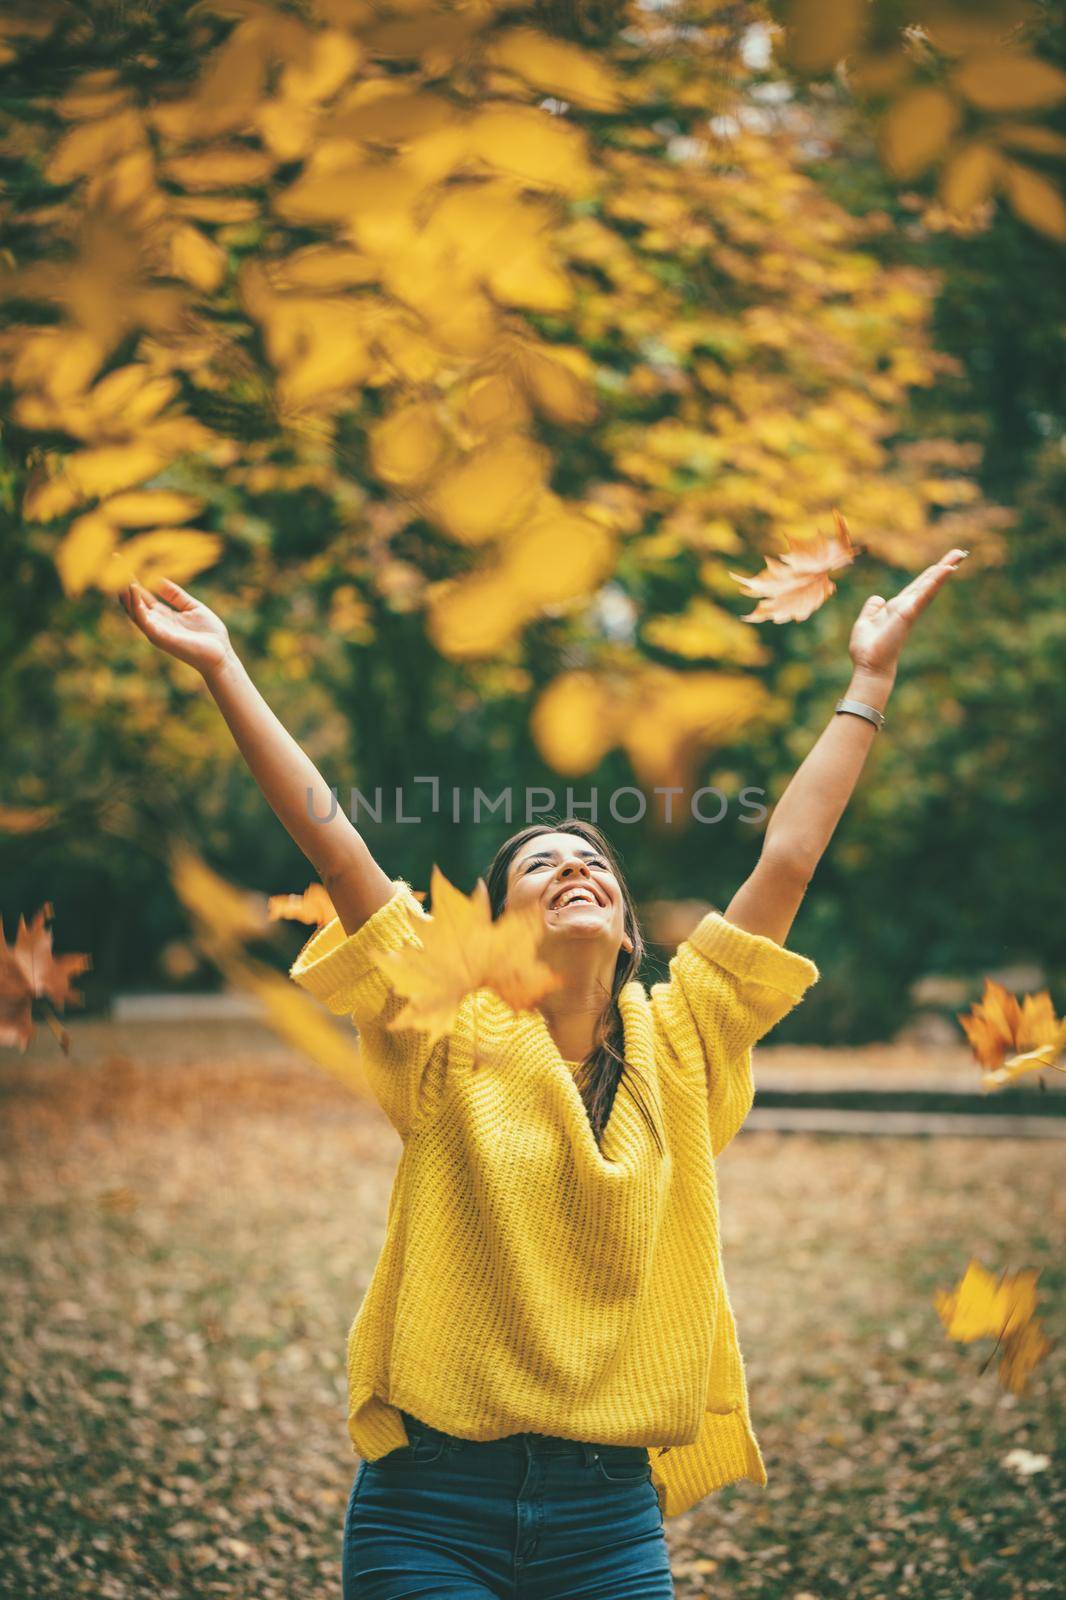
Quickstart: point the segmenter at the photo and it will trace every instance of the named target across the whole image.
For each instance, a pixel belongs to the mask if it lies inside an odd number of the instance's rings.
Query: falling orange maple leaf
[[[934,1303],[949,1338],[965,1344],[984,1337],[993,1337],[996,1343],[985,1367],[999,1349],[1001,1356],[998,1374],[1002,1384],[1016,1394],[1024,1391],[1034,1368],[1052,1347],[1036,1314],[1037,1269],[1025,1269],[1013,1274],[1004,1272],[998,1280],[973,1257],[963,1277],[951,1292],[935,1291]]]
[[[976,1060],[984,1069],[982,1084],[987,1087],[997,1087],[1012,1082],[1027,1072],[1047,1069],[1064,1070],[1055,1059],[1066,1047],[1066,1020],[1057,1017],[1047,990],[1026,997],[1022,1001],[993,979],[986,977],[983,995],[968,1013],[956,1013],[957,1017],[969,1041]]]
[[[538,907],[505,911],[494,922],[487,888],[481,878],[470,896],[463,895],[435,865],[431,877],[431,916],[417,920],[419,943],[381,957],[391,983],[407,1004],[388,1025],[389,1029],[417,1028],[428,1033],[434,1042],[453,1026],[461,1001],[469,992],[485,987],[493,988],[514,1011],[532,1008],[543,996],[558,986],[562,979],[539,956],[545,930]]]
[[[91,967],[91,958],[86,954],[53,955],[52,930],[45,927],[45,921],[53,916],[52,903],[45,903],[29,925],[21,915],[14,944],[10,947],[0,918],[0,1045],[16,1046],[24,1053],[35,1032],[32,1017],[32,999],[45,996],[56,1008],[64,1009],[68,1003],[83,1004],[85,998],[71,987],[72,978]],[[50,1019],[65,1053],[69,1047],[69,1034]]]
[[[321,928],[338,914],[324,885],[319,882],[313,882],[300,894],[281,894],[269,896],[267,902],[267,913],[270,920],[296,920],[308,925],[315,924]]]
[[[748,623],[804,621],[837,589],[828,573],[852,564],[858,552],[852,544],[846,521],[839,511],[834,509],[835,535],[822,535],[812,541],[796,545],[790,538],[788,552],[780,557],[768,556],[762,572],[753,577],[729,572],[749,596],[761,597],[755,609],[739,619]]]

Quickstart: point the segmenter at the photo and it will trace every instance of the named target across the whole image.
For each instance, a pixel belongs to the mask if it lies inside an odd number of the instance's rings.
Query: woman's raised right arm
[[[395,894],[394,885],[371,854],[362,837],[339,805],[335,809],[332,794],[322,775],[266,703],[233,648],[224,623],[211,610],[170,580],[161,580],[159,597],[134,581],[118,596],[133,621],[155,646],[195,667],[201,674],[267,802],[317,872],[332,901],[346,934],[352,934]]]

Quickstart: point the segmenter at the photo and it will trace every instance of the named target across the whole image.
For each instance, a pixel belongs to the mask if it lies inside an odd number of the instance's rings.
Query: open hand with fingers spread
[[[155,595],[135,580],[120,591],[118,598],[133,621],[155,646],[207,675],[219,668],[232,653],[228,630],[220,618],[205,605],[171,580],[161,579],[159,596]]]
[[[916,618],[967,557],[970,552],[955,547],[937,562],[929,566],[890,600],[878,595],[868,598],[858,615],[850,637],[849,650],[856,669],[877,677],[894,678],[900,653]]]

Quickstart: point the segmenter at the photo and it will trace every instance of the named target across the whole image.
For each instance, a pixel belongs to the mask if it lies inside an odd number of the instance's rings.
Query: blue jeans
[[[343,1600],[673,1600],[674,1594],[662,1517],[646,1447],[587,1444],[527,1432],[488,1442],[468,1441],[435,1429],[402,1411],[410,1444],[359,1466],[348,1503],[343,1540]]]

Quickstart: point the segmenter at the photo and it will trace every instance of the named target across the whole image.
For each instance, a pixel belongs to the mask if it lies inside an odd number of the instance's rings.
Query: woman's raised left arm
[[[784,944],[808,885],[854,789],[878,730],[876,724],[857,714],[835,714],[791,780],[772,813],[757,866],[732,899],[723,915],[730,923]],[[872,595],[861,608],[848,644],[854,671],[845,696],[883,713],[893,688],[900,653],[916,618],[969,554],[956,547],[916,577],[891,600]]]

